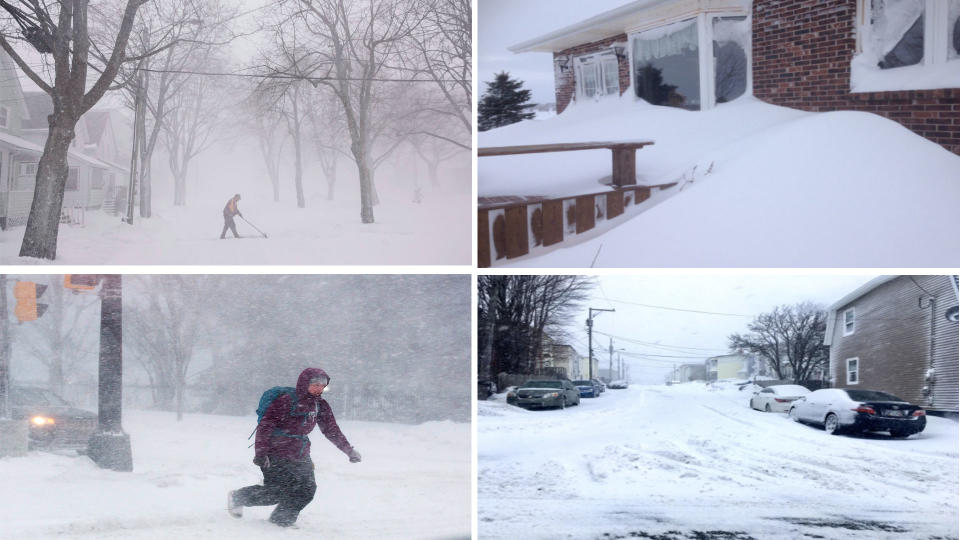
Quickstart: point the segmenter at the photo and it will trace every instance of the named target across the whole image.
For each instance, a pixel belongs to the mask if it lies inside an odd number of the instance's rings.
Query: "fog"
[[[470,421],[470,277],[461,275],[124,275],[123,280],[124,408],[177,411],[179,380],[183,381],[182,411],[229,415],[252,415],[262,392],[272,386],[294,386],[301,370],[319,366],[330,374],[331,383],[324,395],[340,419],[409,423],[437,420]],[[14,383],[48,386],[81,407],[96,410],[100,306],[95,292],[73,294],[63,289],[63,275],[8,276],[12,280],[30,280],[50,286],[38,302],[50,305],[38,320],[10,325],[11,372]]]

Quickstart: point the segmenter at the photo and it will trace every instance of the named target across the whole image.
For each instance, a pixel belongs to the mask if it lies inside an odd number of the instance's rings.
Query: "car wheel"
[[[833,435],[837,435],[840,431],[840,427],[838,417],[834,414],[830,412],[825,419],[824,424],[824,428],[827,433]]]
[[[566,396],[563,396],[560,407],[561,409],[565,409],[566,407]]]
[[[764,411],[768,413],[772,412],[771,411],[771,408],[769,404],[770,403],[766,404]]]
[[[799,416],[797,411],[795,407],[791,407],[788,412],[789,417],[794,421],[796,422],[800,422]]]

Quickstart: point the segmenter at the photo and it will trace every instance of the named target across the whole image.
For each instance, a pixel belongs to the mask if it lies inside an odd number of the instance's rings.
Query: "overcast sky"
[[[513,78],[524,81],[524,87],[532,91],[532,101],[539,103],[551,103],[555,101],[552,59],[551,53],[529,53],[515,54],[509,51],[508,47],[570,25],[617,7],[630,3],[629,0],[594,0],[590,2],[579,0],[477,0],[478,20],[477,48],[478,86],[481,94],[486,90],[485,82],[493,81],[493,75],[501,71],[508,71]]]
[[[582,355],[587,353],[587,335],[585,325],[588,308],[616,309],[615,313],[602,313],[594,317],[594,351],[600,351],[600,368],[607,369],[609,337],[600,333],[613,335],[613,349],[626,348],[628,353],[648,357],[644,359],[624,359],[631,367],[631,378],[636,383],[661,384],[675,362],[679,364],[701,362],[708,357],[727,353],[727,335],[746,331],[746,326],[756,315],[766,312],[779,305],[811,301],[828,306],[876,276],[870,275],[701,275],[648,275],[638,276],[608,275],[600,276],[591,301],[583,306],[583,314],[567,328],[575,340],[572,344]],[[716,313],[695,313],[635,305],[640,304]]]

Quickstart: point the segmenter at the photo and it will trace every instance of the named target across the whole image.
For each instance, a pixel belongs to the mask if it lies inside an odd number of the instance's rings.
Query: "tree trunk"
[[[374,223],[373,202],[375,195],[372,179],[372,172],[369,167],[364,156],[363,158],[357,160],[360,185],[361,203],[361,222],[364,224]]]
[[[428,173],[431,185],[432,187],[437,187],[439,183],[438,174],[438,163],[434,162],[428,162]]]
[[[293,115],[295,159],[295,182],[298,208],[305,208],[305,202],[302,184],[302,159],[301,136],[300,120],[298,106],[298,93],[294,92],[292,101],[293,111]]]
[[[149,162],[141,164],[140,172],[140,218],[148,218],[152,216],[152,199],[151,176],[151,168]]]
[[[280,202],[280,186],[279,171],[276,167],[270,170],[271,181],[273,190],[273,202]]]
[[[175,180],[175,193],[174,206],[186,206],[186,170],[179,170],[174,172]]]
[[[333,201],[334,199],[335,185],[336,181],[336,177],[335,173],[331,174],[327,174],[326,177],[328,190],[327,197],[328,201]]]
[[[50,260],[55,260],[60,220],[68,171],[68,163],[67,158],[70,145],[75,137],[74,127],[77,121],[61,117],[53,120],[38,166],[34,195],[19,256],[42,258]]]

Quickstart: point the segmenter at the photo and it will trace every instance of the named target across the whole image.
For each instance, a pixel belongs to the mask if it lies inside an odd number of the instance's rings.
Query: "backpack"
[[[262,394],[255,412],[257,413],[257,425],[251,434],[248,439],[252,438],[259,428],[263,417],[268,409],[275,399],[285,394],[289,396],[291,401],[291,405],[290,416],[302,416],[305,423],[309,413],[296,413],[297,403],[296,389],[292,387],[286,387],[276,386],[267,390]],[[306,444],[307,438],[306,436],[290,434],[277,428],[273,434],[283,436],[300,439],[302,444],[301,447],[301,455]]]

